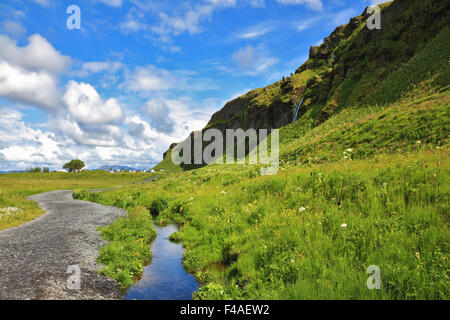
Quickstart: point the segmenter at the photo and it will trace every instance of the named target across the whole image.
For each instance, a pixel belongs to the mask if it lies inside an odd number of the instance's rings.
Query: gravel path
[[[158,179],[160,177],[156,175],[154,176],[153,176],[143,181],[139,181],[134,183],[139,183],[141,184],[153,182],[153,181]]]
[[[98,274],[100,267],[96,262],[99,249],[106,243],[96,230],[100,226],[106,226],[120,216],[125,216],[125,211],[115,208],[73,199],[71,191],[55,191],[36,195],[31,197],[46,213],[33,221],[11,229],[0,231],[0,299],[121,299],[121,294],[116,282]],[[81,289],[68,289],[68,278],[72,276],[67,271],[68,267],[76,265],[80,268]]]

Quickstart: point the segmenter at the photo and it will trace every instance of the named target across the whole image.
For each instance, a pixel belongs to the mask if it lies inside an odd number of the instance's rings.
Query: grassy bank
[[[150,244],[156,237],[156,231],[153,226],[151,216],[148,210],[142,207],[138,206],[128,210],[126,218],[121,218],[109,226],[99,229],[103,237],[110,243],[102,248],[99,253],[98,262],[105,266],[100,272],[104,275],[116,279],[122,288],[128,287],[136,281],[143,271],[143,266],[151,260],[152,254],[149,248]]]

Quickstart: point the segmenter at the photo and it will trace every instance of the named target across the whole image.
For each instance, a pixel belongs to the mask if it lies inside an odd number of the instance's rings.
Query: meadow
[[[448,257],[450,251],[448,234],[450,179],[448,149],[431,149],[404,154],[386,155],[368,160],[345,160],[327,164],[285,168],[275,177],[263,177],[258,174],[259,167],[233,166],[214,166],[175,175],[167,175],[149,186],[99,193],[80,192],[75,196],[88,200],[120,207],[132,212],[137,209],[151,217],[151,212],[159,224],[174,222],[180,224],[181,230],[171,238],[182,240],[185,247],[184,265],[204,285],[195,297],[199,299],[444,299],[450,298],[448,272],[450,267]],[[128,265],[126,255],[117,250],[115,258],[110,251],[99,256],[109,269],[108,274],[114,277],[126,288],[136,276],[136,258]],[[366,288],[367,269],[372,264],[381,268],[382,290],[370,290]],[[139,234],[134,240],[145,241],[145,235]],[[149,261],[144,253],[142,261]],[[135,258],[140,253],[134,249]]]

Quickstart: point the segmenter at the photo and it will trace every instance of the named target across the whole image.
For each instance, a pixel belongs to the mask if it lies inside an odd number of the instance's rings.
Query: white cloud
[[[82,64],[81,69],[73,72],[72,74],[78,77],[83,77],[98,73],[106,72],[109,73],[115,73],[124,67],[123,63],[119,62],[105,61],[94,61],[90,62],[86,62]]]
[[[257,38],[262,36],[272,31],[273,27],[266,24],[259,24],[261,25],[254,26],[246,30],[244,30],[234,35],[236,39],[241,39],[245,40]]]
[[[146,23],[145,22],[145,15],[142,11],[137,9],[133,6],[128,12],[125,17],[125,19],[120,25],[120,29],[123,34],[129,34],[147,30],[151,27]]]
[[[168,144],[185,139],[187,135],[194,131],[202,129],[207,123],[214,112],[217,111],[217,105],[207,99],[201,102],[194,103],[189,97],[181,97],[177,99],[172,99],[161,96],[147,101],[143,108],[143,110],[150,119],[150,126],[155,129],[158,135],[155,139],[158,141],[157,145],[168,147]],[[139,130],[143,131],[144,127]]]
[[[34,105],[47,109],[57,109],[60,103],[60,93],[57,87],[57,80],[49,74],[42,71],[28,71],[17,66],[11,65],[0,59],[0,96],[8,98],[12,100],[27,104]]]
[[[174,127],[174,122],[169,116],[169,109],[167,100],[159,99],[152,99],[148,100],[144,106],[143,110],[147,113],[151,120],[154,127],[159,130],[163,132],[172,132]]]
[[[64,117],[53,118],[50,122],[50,127],[56,132],[58,132],[72,140],[81,146],[89,146],[116,147],[120,145],[122,137],[122,134],[118,125],[110,124],[85,124],[75,121],[69,114]]]
[[[61,54],[44,38],[38,34],[33,34],[28,39],[29,43],[23,47],[16,46],[18,42],[4,35],[0,35],[0,46],[3,50],[0,50],[0,58],[10,63],[21,67],[27,70],[39,71],[43,71],[48,73],[59,74],[65,71],[70,63],[70,58]]]
[[[123,116],[122,108],[114,98],[109,99],[105,101],[101,98],[96,89],[89,84],[83,82],[79,83],[72,80],[68,83],[63,99],[70,113],[79,123],[86,124],[105,124],[115,122],[121,120]]]
[[[62,154],[59,143],[53,133],[49,132],[44,132],[28,127],[22,120],[22,114],[17,110],[9,108],[0,108],[0,135],[2,138],[0,142],[0,167],[3,162],[22,162],[30,165],[34,163],[59,163],[59,158]]]
[[[186,2],[176,6],[170,6],[170,10],[164,10],[160,7],[155,9],[159,5],[153,4],[152,10],[157,12],[158,23],[150,25],[145,22],[145,16],[134,7],[130,10],[121,26],[121,30],[128,33],[148,30],[157,35],[160,41],[167,43],[172,42],[171,37],[179,35],[186,32],[190,34],[194,34],[202,31],[201,23],[206,20],[210,20],[214,11],[235,6],[237,2],[236,0],[203,0],[201,1]],[[149,6],[144,4],[140,1],[131,1],[142,10],[150,10]],[[251,1],[255,6],[262,3],[260,0]]]
[[[138,67],[132,72],[127,72],[125,75],[125,81],[123,85],[126,89],[137,92],[138,91],[151,91],[166,90],[175,87],[176,83],[176,79],[171,72],[163,69],[160,69],[152,65],[144,67]]]
[[[7,20],[3,22],[3,29],[10,35],[15,38],[19,38],[20,37],[27,32],[26,28],[24,27],[19,23],[14,21],[8,20]]]

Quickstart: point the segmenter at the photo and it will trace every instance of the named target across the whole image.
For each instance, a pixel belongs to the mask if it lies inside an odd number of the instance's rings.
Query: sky
[[[369,0],[198,0],[194,1],[95,0],[68,1],[54,0],[2,0],[0,4],[0,171],[19,170],[37,166],[58,170],[71,159],[82,159],[89,170],[105,165],[126,165],[139,168],[150,168],[160,161],[171,143],[183,140],[191,132],[203,128],[213,113],[219,110],[228,101],[253,89],[268,85],[295,71],[308,57],[310,46],[319,44],[339,25],[347,23],[351,17],[361,14],[366,7],[381,1]],[[67,21],[74,12],[66,10],[72,5],[80,7],[80,28],[68,28]]]

